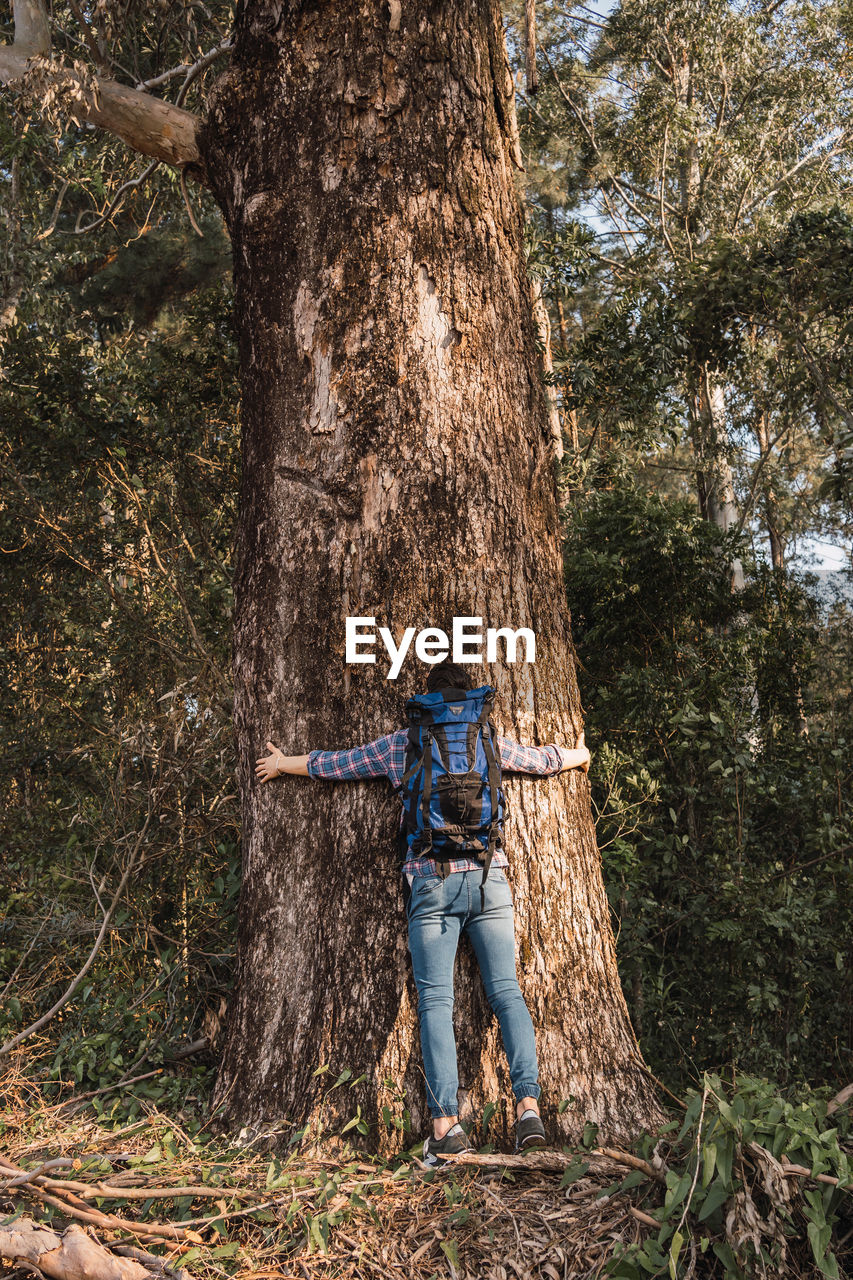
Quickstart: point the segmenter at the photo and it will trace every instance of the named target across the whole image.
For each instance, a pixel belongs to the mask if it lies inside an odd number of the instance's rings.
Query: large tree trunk
[[[405,626],[449,628],[454,615],[536,630],[536,664],[471,669],[498,684],[499,728],[526,741],[573,744],[581,719],[564,591],[548,411],[537,369],[530,286],[523,265],[522,212],[513,181],[514,125],[512,90],[497,2],[271,5],[247,2],[239,6],[233,67],[216,84],[201,145],[233,239],[243,389],[244,463],[234,646],[235,712],[245,843],[237,977],[215,1100],[231,1124],[344,1122],[361,1108],[370,1123],[391,1099],[387,1078],[405,1088],[416,1129],[424,1117],[424,1090],[401,886],[392,840],[399,808],[383,782],[330,784],[294,777],[256,786],[252,764],[269,736],[289,752],[354,744],[400,726],[404,698],[422,687],[428,669],[411,657],[397,682],[385,680],[386,664],[345,666],[344,619],[371,615],[399,636]],[[555,1130],[575,1134],[590,1119],[613,1137],[636,1131],[659,1118],[623,1002],[585,777],[575,774],[548,781],[510,780],[508,838],[517,911],[520,979],[537,1029],[545,1113]],[[463,1109],[510,1092],[499,1036],[466,946],[457,969],[457,1021]],[[325,1063],[368,1077],[319,1100],[330,1076],[311,1077]]]

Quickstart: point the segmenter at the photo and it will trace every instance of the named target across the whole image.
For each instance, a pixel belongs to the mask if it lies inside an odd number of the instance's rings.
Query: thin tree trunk
[[[737,525],[739,515],[734,490],[733,475],[730,458],[730,445],[725,418],[724,388],[714,381],[707,367],[703,365],[697,372],[689,389],[688,401],[691,423],[691,434],[697,469],[697,493],[702,516],[725,532]],[[736,558],[732,563],[732,585],[735,590],[741,590],[746,582],[740,558]]]
[[[725,421],[725,405],[723,388],[712,380],[707,367],[702,366],[691,390],[691,422],[697,461],[697,485],[703,517],[725,531],[737,523],[738,513],[734,492],[732,471],[729,456],[729,444]]]
[[[0,266],[0,340],[5,330],[15,323],[22,282],[21,260],[20,158],[14,155],[9,166],[10,189],[0,216],[6,225],[4,262]]]
[[[564,594],[548,410],[537,366],[530,286],[523,266],[522,213],[512,178],[518,138],[499,7],[493,0],[377,6],[246,3],[239,6],[233,64],[214,89],[200,144],[233,239],[244,422],[243,477],[234,649],[235,713],[245,844],[236,983],[215,1099],[230,1124],[346,1122],[359,1104],[369,1123],[393,1100],[386,1079],[405,1087],[416,1127],[424,1118],[424,1091],[399,871],[392,842],[399,808],[379,781],[333,785],[294,777],[256,786],[252,764],[268,737],[290,752],[357,743],[401,725],[404,698],[422,687],[428,668],[410,658],[397,682],[386,681],[384,663],[348,667],[344,661],[344,619],[372,615],[399,637],[404,627],[450,626],[453,616],[482,616],[483,624],[533,627],[538,641],[536,664],[471,669],[499,686],[499,727],[527,742],[573,743],[582,722]],[[655,1123],[660,1113],[642,1070],[617,975],[611,926],[584,775],[574,774],[547,781],[509,780],[508,841],[517,912],[519,975],[537,1028],[545,1113],[555,1132],[576,1135],[588,1119],[615,1137]],[[457,967],[457,1024],[463,1105],[510,1094],[499,1034],[466,946]],[[326,1063],[369,1078],[320,1098],[331,1077],[312,1073]]]
[[[779,528],[778,508],[765,463],[763,502],[764,520],[770,546],[772,564],[774,569],[780,572],[784,571],[785,566],[784,555],[784,546]],[[756,424],[756,435],[759,448],[760,460],[765,460],[771,449],[766,413],[758,413]]]
[[[724,531],[736,526],[738,519],[730,457],[730,443],[726,425],[724,388],[715,381],[707,365],[702,363],[694,369],[688,380],[687,394],[690,431],[697,471],[696,482],[699,505],[702,517]],[[707,229],[703,224],[698,206],[701,183],[698,138],[692,137],[685,142],[680,164],[680,203],[687,258],[692,260],[695,245],[707,239]],[[695,60],[684,49],[672,70],[673,90],[687,113],[693,108]],[[740,559],[732,563],[732,585],[736,590],[744,587],[744,575]]]
[[[526,0],[525,7],[525,49],[526,71],[526,87],[528,93],[535,94],[538,90],[538,72],[536,62],[536,21],[535,0]]]
[[[759,448],[759,465],[764,465],[762,502],[761,506],[770,547],[772,567],[781,578],[785,571],[784,543],[781,535],[778,506],[774,492],[768,457],[772,447],[766,412],[759,412],[756,421],[756,436]],[[793,717],[797,733],[802,737],[808,737],[809,731],[803,695],[802,682],[796,660],[792,659],[790,673],[794,712]]]
[[[576,408],[565,411],[569,427],[573,453],[577,453],[579,447],[578,430],[578,416]],[[568,340],[564,309],[561,298],[557,295],[556,305],[561,346],[565,352],[568,346]]]
[[[553,365],[551,345],[551,327],[550,320],[539,280],[534,280],[530,282],[534,317],[542,346],[541,356],[543,371],[549,376],[553,374]],[[562,428],[558,406],[556,388],[550,383],[545,383],[544,387],[549,428],[555,458],[560,459],[563,455],[563,445]]]

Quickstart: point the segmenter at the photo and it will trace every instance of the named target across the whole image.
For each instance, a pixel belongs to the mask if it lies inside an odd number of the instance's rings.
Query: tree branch
[[[87,234],[101,226],[111,218],[123,200],[127,192],[138,187],[147,180],[157,167],[159,161],[153,160],[143,171],[140,175],[123,183],[113,197],[106,211],[85,225],[79,226],[82,215],[78,215],[77,224],[70,234],[77,235]],[[44,233],[38,238],[43,238]]]
[[[77,71],[49,62],[41,70],[58,85],[73,92],[71,117],[100,127],[120,138],[135,151],[176,167],[192,166],[198,181],[205,182],[204,167],[197,141],[200,118],[187,110],[106,78],[95,79],[94,91]],[[0,84],[14,85],[26,79],[32,58],[50,59],[50,32],[45,8],[34,0],[15,0],[15,37],[12,45],[0,46]]]
[[[747,216],[777,193],[781,188],[806,167],[817,162],[830,159],[842,152],[850,137],[851,130],[844,130],[834,144],[827,150],[813,148],[781,176],[772,186],[753,201],[746,210]]]
[[[741,516],[735,529],[735,537],[740,536],[746,521],[754,505],[758,483],[761,473],[773,449],[790,429],[791,424],[787,424],[768,444],[767,448],[760,456],[753,473],[748,493]]]

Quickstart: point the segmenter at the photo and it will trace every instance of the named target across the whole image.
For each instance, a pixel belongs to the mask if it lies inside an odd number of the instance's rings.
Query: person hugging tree
[[[576,767],[588,772],[590,757],[582,732],[574,748],[525,746],[498,734],[490,718],[495,690],[487,685],[472,689],[465,668],[446,659],[432,667],[425,692],[406,703],[409,725],[377,739],[349,749],[285,756],[271,741],[266,744],[269,754],[257,759],[256,775],[263,782],[287,773],[331,781],[387,777],[404,805],[400,838],[406,842],[403,866],[409,945],[417,993],[422,1054],[433,1133],[423,1143],[423,1161],[429,1168],[446,1165],[445,1155],[473,1150],[458,1119],[456,1043],[453,1026],[453,974],[459,935],[466,932],[475,952],[489,1004],[498,1018],[516,1104],[516,1152],[546,1144],[546,1136],[539,1112],[540,1085],[533,1024],[517,980],[513,898],[504,869],[508,864],[501,837],[505,804],[500,782],[503,771],[548,777]]]

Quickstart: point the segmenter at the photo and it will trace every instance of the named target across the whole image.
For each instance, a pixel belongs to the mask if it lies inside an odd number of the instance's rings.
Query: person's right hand
[[[272,755],[257,758],[255,773],[263,783],[278,776],[280,772],[279,765],[284,759],[283,753],[269,740],[265,745]]]

